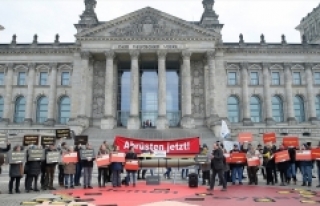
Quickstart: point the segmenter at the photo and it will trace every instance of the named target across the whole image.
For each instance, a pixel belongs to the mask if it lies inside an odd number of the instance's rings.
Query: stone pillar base
[[[274,122],[273,118],[266,118],[266,120],[265,121],[267,126],[270,126],[275,125],[275,120]]]
[[[31,126],[33,121],[32,120],[31,118],[26,118],[24,121],[24,125],[29,126]]]
[[[1,120],[0,123],[1,126],[8,126],[10,121],[8,118],[5,118]]]
[[[296,118],[294,117],[288,117],[287,119],[288,125],[296,125],[297,123]]]
[[[156,128],[159,130],[161,130],[168,129],[169,127],[168,121],[166,117],[167,116],[158,116],[156,124]]]
[[[194,129],[195,127],[194,118],[190,115],[186,116],[184,116],[181,121],[181,127],[184,129]]]
[[[310,123],[314,125],[318,125],[320,122],[316,117],[310,117],[309,119]]]
[[[243,121],[243,126],[253,126],[254,125],[250,118],[244,118]]]
[[[47,119],[44,123],[45,126],[54,126],[56,122],[54,119]]]
[[[106,130],[110,130],[115,128],[116,126],[116,122],[115,118],[111,116],[112,117],[106,117],[102,119],[101,120],[101,129]]]
[[[127,129],[135,130],[140,129],[141,125],[140,118],[137,116],[130,116],[128,120],[127,127]]]

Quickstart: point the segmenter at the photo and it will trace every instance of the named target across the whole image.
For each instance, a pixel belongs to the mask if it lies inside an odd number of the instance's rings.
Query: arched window
[[[299,96],[295,96],[294,101],[295,118],[296,118],[298,122],[304,122],[305,120],[305,119],[304,102],[302,98]]]
[[[316,114],[319,121],[320,119],[320,95],[316,96]]]
[[[272,116],[275,122],[282,122],[284,121],[283,104],[283,103],[282,99],[278,96],[274,96],[273,98],[272,96]]]
[[[261,122],[262,118],[261,105],[260,99],[256,96],[252,96],[250,99],[250,107],[251,121],[254,122]]]
[[[239,107],[239,102],[237,97],[232,96],[228,98],[228,118],[230,122],[235,123],[239,122],[240,117],[239,117],[240,112]]]
[[[24,122],[25,114],[25,110],[26,102],[24,97],[22,96],[21,96],[17,98],[15,102],[15,106],[14,121],[16,123],[20,123]]]
[[[42,123],[46,121],[47,120],[48,108],[48,98],[43,96],[44,97],[40,97],[37,102],[36,118],[36,122],[38,123]]]
[[[0,96],[0,119],[4,118],[3,117],[4,104],[4,100],[3,97]]]
[[[65,96],[61,98],[59,104],[59,123],[61,124],[65,124],[69,121],[70,115],[70,98],[66,96]]]

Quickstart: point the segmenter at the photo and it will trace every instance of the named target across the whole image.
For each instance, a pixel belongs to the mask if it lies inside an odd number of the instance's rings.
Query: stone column
[[[217,124],[221,124],[219,122],[219,118],[215,108],[215,52],[214,50],[212,51],[208,51],[206,54],[206,55],[208,66],[209,84],[208,82],[209,92],[208,96],[209,104],[209,115],[210,113],[209,122],[209,128],[211,128]]]
[[[130,52],[131,60],[131,92],[130,97],[131,101],[130,104],[130,116],[129,116],[127,128],[130,129],[139,129],[141,125],[139,113],[139,78],[139,58],[140,52],[138,51],[132,51]]]
[[[13,117],[12,110],[12,104],[11,106],[12,100],[12,93],[13,75],[13,64],[10,63],[6,65],[7,69],[7,71],[5,81],[5,90],[4,107],[2,120],[0,123],[4,125],[8,125],[10,123],[10,119]]]
[[[289,125],[292,125],[297,123],[294,112],[293,101],[292,84],[291,64],[290,63],[286,63],[284,64],[285,78],[285,85],[287,108],[287,120]]]
[[[246,126],[252,126],[253,124],[251,120],[250,111],[250,103],[248,93],[248,64],[246,63],[241,63],[241,67],[242,85],[242,98],[243,116],[243,125]]]
[[[267,125],[274,125],[274,123],[272,111],[272,106],[271,102],[272,102],[271,98],[270,89],[270,71],[269,73],[270,64],[264,63],[263,64],[263,87],[264,99],[265,117],[265,121]]]
[[[105,96],[104,113],[104,117],[101,121],[101,129],[114,129],[116,124],[113,114],[113,108],[114,88],[114,54],[115,56],[114,51],[107,51],[105,52],[106,58],[106,64],[105,85]]]
[[[26,110],[24,123],[29,126],[31,126],[32,122],[33,122],[32,117],[33,111],[32,113],[33,107],[33,98],[35,79],[35,67],[36,65],[34,63],[30,63],[28,66],[28,88],[26,102]]]
[[[205,110],[206,124],[209,129],[210,127],[210,109],[211,111],[210,104],[210,89],[209,85],[210,83],[209,72],[209,68],[207,59],[206,58],[203,60],[204,68],[204,87],[205,105]]]
[[[56,103],[57,87],[57,64],[55,63],[51,63],[53,64],[50,64],[51,73],[50,74],[50,89],[48,107],[48,118],[46,122],[45,121],[45,125],[50,126],[54,126],[56,122],[56,117],[57,112],[56,109],[57,101]]]
[[[82,70],[81,68],[82,73],[81,77],[82,87],[78,89],[80,89],[81,90],[81,94],[87,94],[88,73],[88,72],[90,65],[90,58],[92,57],[90,53],[91,52],[83,52],[81,53],[82,65]],[[80,105],[81,103],[79,114],[79,118],[86,119],[88,117],[86,113],[86,101],[87,95],[82,95],[80,99],[81,100]]]
[[[182,128],[191,129],[195,128],[194,119],[192,115],[192,98],[191,93],[192,89],[191,84],[191,66],[190,59],[192,52],[186,50],[182,52],[183,63],[182,72],[181,77],[182,75],[182,83],[184,84],[180,85],[183,87],[182,93],[183,99],[182,105],[183,103],[185,111],[183,112],[184,116],[182,116],[181,124]]]
[[[169,127],[167,118],[166,92],[166,56],[167,52],[165,51],[158,51],[158,99],[158,112],[157,125],[156,123],[157,129],[166,129]]]
[[[307,89],[308,107],[309,121],[312,123],[316,123],[317,121],[316,114],[315,103],[315,99],[313,91],[313,82],[312,68],[312,64],[308,63],[309,64],[305,64],[306,78],[307,85]]]
[[[115,59],[114,62],[114,70],[113,68],[114,72],[113,77],[114,81],[113,88],[114,88],[113,91],[114,95],[113,96],[113,116],[116,121],[117,116],[118,104],[118,88],[119,90],[118,85],[118,66],[117,59]],[[116,125],[117,127],[117,123],[115,123]]]

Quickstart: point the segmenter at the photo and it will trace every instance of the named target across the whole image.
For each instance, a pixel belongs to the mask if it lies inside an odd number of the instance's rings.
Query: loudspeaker
[[[198,174],[194,173],[190,173],[188,177],[189,177],[188,180],[188,184],[190,188],[197,188],[198,186]]]

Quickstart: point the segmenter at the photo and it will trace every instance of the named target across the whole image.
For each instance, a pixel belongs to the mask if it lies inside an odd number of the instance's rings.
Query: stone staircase
[[[114,137],[118,135],[128,137],[144,139],[159,140],[167,140],[180,138],[191,137],[200,137],[201,144],[205,143],[211,145],[218,139],[214,135],[212,131],[205,127],[199,127],[195,129],[190,129],[172,128],[164,130],[159,130],[151,128],[142,129],[136,130],[129,130],[125,128],[118,128],[111,130],[102,130],[99,128],[91,127],[87,129],[81,134],[89,136],[91,140],[100,140],[98,141],[104,140],[113,141]]]

